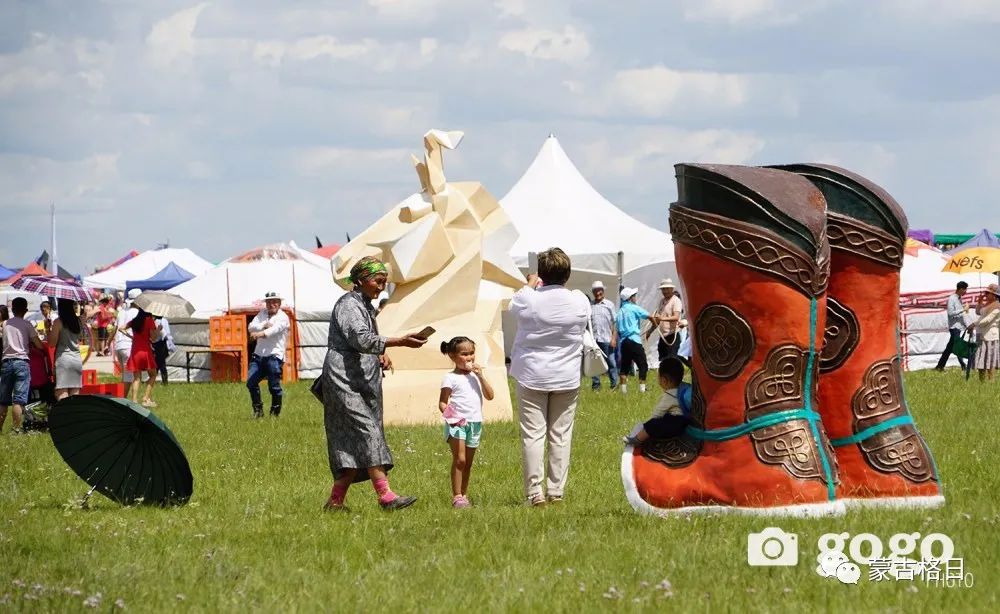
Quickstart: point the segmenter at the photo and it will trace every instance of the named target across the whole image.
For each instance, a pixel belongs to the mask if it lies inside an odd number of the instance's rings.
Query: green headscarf
[[[369,256],[361,259],[351,268],[349,280],[356,285],[378,274],[387,274],[388,272],[386,265],[376,258]]]

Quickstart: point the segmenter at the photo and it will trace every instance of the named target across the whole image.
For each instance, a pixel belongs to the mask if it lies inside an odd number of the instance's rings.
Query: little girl
[[[481,438],[483,416],[482,411],[483,399],[490,400],[494,399],[494,391],[484,375],[481,366],[475,363],[475,343],[467,337],[459,336],[441,344],[441,352],[448,355],[455,365],[454,370],[446,374],[442,381],[439,402],[439,409],[445,421],[445,436],[452,452],[451,480],[453,495],[452,507],[465,508],[472,506],[467,497],[468,485],[475,453]]]

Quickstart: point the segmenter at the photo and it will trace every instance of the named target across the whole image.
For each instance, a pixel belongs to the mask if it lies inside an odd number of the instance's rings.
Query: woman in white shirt
[[[568,290],[564,285],[569,279],[571,268],[570,258],[558,247],[538,254],[538,275],[529,275],[527,286],[515,293],[509,308],[517,319],[517,331],[512,351],[510,373],[516,382],[523,464],[525,496],[532,506],[541,506],[548,502],[562,502],[569,466],[571,439],[581,380],[582,338],[590,312],[589,299],[581,292]],[[543,469],[546,440],[548,444],[548,467]],[[543,286],[535,289],[539,276]]]

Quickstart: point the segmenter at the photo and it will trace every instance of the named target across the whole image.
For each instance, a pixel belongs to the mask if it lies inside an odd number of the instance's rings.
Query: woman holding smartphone
[[[325,429],[327,437],[329,461],[334,480],[333,489],[324,509],[342,510],[349,486],[353,483],[371,480],[381,507],[386,510],[402,509],[413,504],[417,498],[395,494],[390,488],[387,473],[393,466],[392,456],[385,439],[383,425],[382,384],[383,371],[391,369],[393,364],[384,351],[390,347],[420,348],[428,339],[412,334],[404,337],[390,338],[379,335],[372,301],[385,289],[388,273],[385,264],[373,257],[364,257],[351,268],[350,277],[355,288],[338,299],[333,310],[328,341],[328,350],[321,379]]]

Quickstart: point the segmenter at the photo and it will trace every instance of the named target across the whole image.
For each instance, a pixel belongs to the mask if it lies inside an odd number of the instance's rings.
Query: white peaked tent
[[[527,170],[500,202],[520,235],[511,252],[516,264],[525,272],[529,269],[529,254],[560,246],[572,259],[573,274],[568,285],[583,291],[589,296],[591,283],[596,279],[604,282],[608,298],[617,302],[619,274],[624,285],[640,289],[638,303],[651,311],[656,308],[660,297],[659,280],[669,277],[677,281],[673,244],[669,234],[646,225],[625,213],[598,193],[571,161],[555,136],[550,135]],[[513,326],[505,322],[505,338],[512,339]],[[667,227],[668,212],[665,205],[662,212],[662,226]]]
[[[902,352],[904,356],[903,367],[909,371],[934,368],[949,339],[947,317],[945,308],[948,297],[954,293],[957,282],[964,281],[970,286],[964,301],[970,306],[984,287],[996,279],[991,275],[965,274],[961,275],[942,271],[950,258],[939,250],[912,239],[907,239],[900,283],[900,295],[901,311],[900,320]],[[958,366],[957,358],[951,356],[948,366]],[[975,317],[970,308],[969,323]]]
[[[208,318],[229,313],[254,313],[263,307],[263,297],[266,292],[277,291],[283,298],[283,306],[293,310],[298,332],[299,376],[303,378],[316,377],[320,374],[326,351],[330,316],[334,303],[344,292],[331,279],[330,260],[301,249],[293,242],[266,246],[232,258],[171,290],[191,303],[196,311],[190,319],[171,322],[172,332],[179,351],[171,356],[168,363],[171,367],[170,377],[182,380],[186,377],[184,349],[207,349],[209,345]],[[191,381],[203,381],[210,378],[208,354],[197,354],[192,357]]]
[[[971,292],[996,280],[992,275],[966,274],[959,274],[941,271],[949,262],[949,256],[937,249],[913,239],[908,239],[906,245],[901,273],[900,290],[901,299],[909,304],[943,303],[954,290],[958,281],[965,281],[969,286]]]
[[[215,266],[187,248],[164,248],[155,250],[148,250],[111,269],[83,278],[83,285],[93,288],[122,290],[126,288],[127,281],[134,280],[143,280],[153,276],[172,262],[181,268],[196,276]]]

